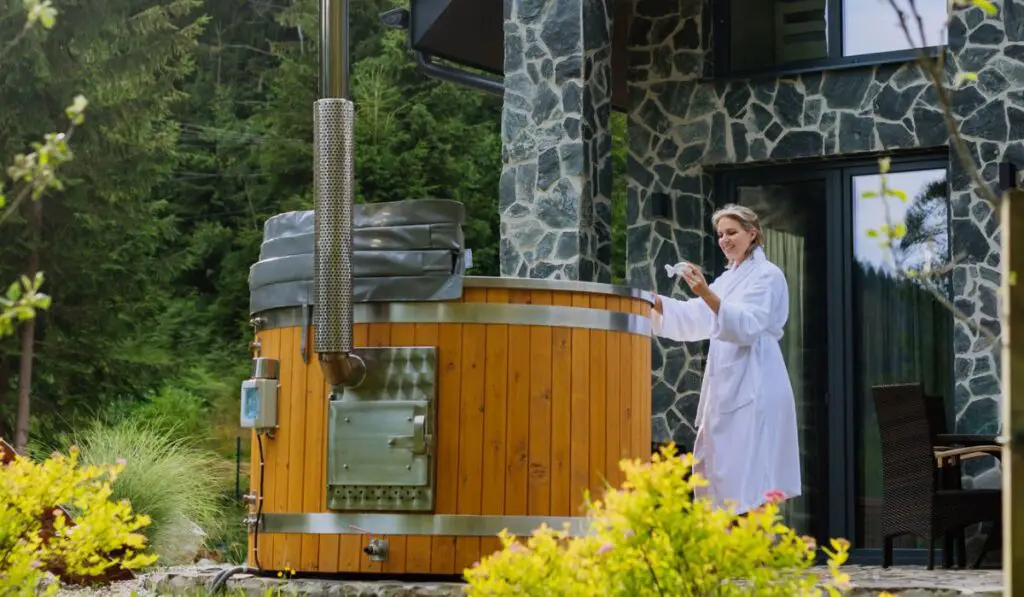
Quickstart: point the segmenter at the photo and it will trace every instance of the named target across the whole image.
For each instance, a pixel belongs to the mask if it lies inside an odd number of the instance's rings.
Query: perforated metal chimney
[[[314,210],[315,214],[314,277],[314,345],[326,382],[332,387],[357,383],[363,372],[362,361],[353,355],[352,272],[352,227],[354,176],[354,105],[349,98],[348,0],[320,0],[321,41],[320,50],[320,98],[315,102],[313,114],[314,136]]]

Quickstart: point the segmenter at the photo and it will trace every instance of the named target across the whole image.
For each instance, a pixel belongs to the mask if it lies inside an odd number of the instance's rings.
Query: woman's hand
[[[696,267],[688,267],[683,272],[682,277],[692,291],[699,297],[704,298],[710,293],[709,287],[700,269]]]

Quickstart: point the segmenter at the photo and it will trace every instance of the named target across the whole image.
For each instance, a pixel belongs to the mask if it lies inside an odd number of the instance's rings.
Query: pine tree
[[[76,132],[72,145],[75,158],[64,171],[64,189],[45,198],[38,244],[30,249],[31,231],[0,247],[0,279],[9,279],[26,268],[28,254],[37,249],[38,266],[47,272],[47,290],[54,304],[35,324],[35,367],[31,386],[34,412],[66,418],[102,400],[146,387],[171,367],[166,322],[161,320],[168,293],[167,281],[176,268],[176,258],[161,251],[175,231],[166,202],[159,199],[160,190],[175,170],[178,125],[171,116],[172,106],[183,97],[179,84],[194,68],[195,40],[205,20],[197,15],[199,0],[71,0],[59,4],[59,23],[49,32],[33,31],[22,40],[0,79],[0,131],[0,155],[10,155],[41,130],[60,130],[65,107],[79,92],[89,99],[89,125]],[[0,346],[0,396],[8,397],[18,377],[14,372],[20,347]],[[9,37],[16,23],[8,18],[0,28],[0,40]],[[37,428],[52,424],[53,417],[32,417]],[[10,400],[2,401],[4,419],[10,420]]]

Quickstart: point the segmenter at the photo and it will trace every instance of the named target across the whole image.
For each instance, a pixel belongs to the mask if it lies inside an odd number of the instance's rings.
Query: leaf
[[[83,95],[79,94],[74,98],[73,102],[65,111],[67,116],[76,125],[81,124],[84,120],[84,112],[88,104],[88,100]]]
[[[891,158],[887,157],[879,158],[879,168],[881,173],[884,174],[889,172],[891,167]]]
[[[887,194],[898,198],[902,202],[906,203],[909,199],[906,192],[898,189],[889,189]]]
[[[862,199],[876,198],[880,195],[877,192],[873,191],[864,191],[862,194]]]
[[[879,232],[877,230],[873,229],[868,229],[866,232],[867,237],[872,238],[876,238],[879,236]]]
[[[988,0],[971,0],[971,4],[981,9],[990,15],[997,15],[998,11],[994,3]]]
[[[1011,270],[1008,274],[1008,278],[1007,282],[1009,286],[1015,286],[1017,281],[1017,271]]]
[[[977,73],[973,72],[958,72],[955,77],[954,82],[954,87],[960,87],[966,81],[977,81],[978,77]]]

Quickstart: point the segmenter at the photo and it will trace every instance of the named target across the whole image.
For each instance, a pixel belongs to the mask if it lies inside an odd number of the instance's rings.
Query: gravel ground
[[[876,595],[884,589],[904,597],[919,596],[950,596],[969,595],[977,597],[1002,595],[1002,572],[997,570],[928,570],[923,567],[898,567],[885,570],[879,567],[843,566],[844,571],[850,573],[855,589],[848,594],[854,596]],[[158,595],[151,587],[157,581],[175,577],[175,585],[196,588],[209,582],[216,572],[226,566],[207,561],[196,565],[157,569],[133,581],[128,581],[97,589],[64,588],[57,594],[63,597],[148,597]],[[379,584],[388,586],[384,592],[366,591],[376,583],[364,583],[336,581],[316,581],[293,579],[290,583],[271,579],[254,579],[250,577],[245,583],[247,588],[275,586],[296,589],[311,595],[398,595],[451,595],[450,591],[436,592],[421,584],[418,591],[402,591],[395,582]]]

